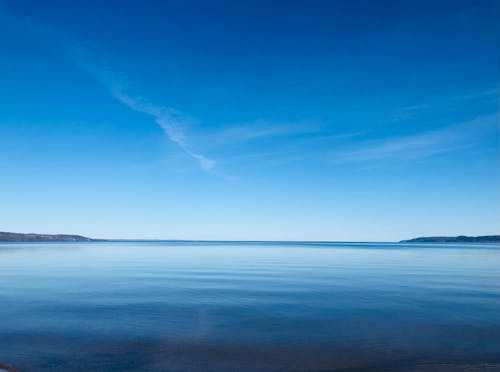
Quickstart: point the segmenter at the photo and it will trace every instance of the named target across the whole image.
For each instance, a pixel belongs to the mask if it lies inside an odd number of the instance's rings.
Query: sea
[[[430,244],[293,242],[117,241],[79,243],[0,243],[0,369],[16,371],[500,371],[500,246],[496,244]]]

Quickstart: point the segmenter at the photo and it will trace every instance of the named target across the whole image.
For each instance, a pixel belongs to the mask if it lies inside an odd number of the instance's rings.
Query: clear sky
[[[0,0],[0,230],[17,232],[72,233],[105,238],[390,241],[419,236],[500,233],[499,86],[500,5],[499,1],[276,1],[46,1]]]

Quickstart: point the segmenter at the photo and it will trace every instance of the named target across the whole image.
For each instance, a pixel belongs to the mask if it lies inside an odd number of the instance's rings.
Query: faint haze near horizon
[[[0,125],[0,231],[77,234],[99,238],[154,239],[369,241],[395,241],[420,236],[490,235],[499,233],[500,209],[499,87],[500,44],[499,5],[498,1],[410,1],[404,2],[258,1],[217,1],[115,2],[0,1],[1,96]]]

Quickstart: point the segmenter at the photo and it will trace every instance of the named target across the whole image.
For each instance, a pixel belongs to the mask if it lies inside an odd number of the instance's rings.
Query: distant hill
[[[6,232],[0,232],[0,242],[76,242],[97,241],[97,239],[92,239],[87,237],[76,235],[72,235],[58,234],[54,235],[46,234],[41,234],[27,233],[29,234]]]
[[[446,237],[420,237],[412,239],[399,241],[401,243],[410,243],[445,242],[482,242],[487,243],[500,242],[500,235],[490,235],[488,236],[480,236],[474,237],[468,236]]]

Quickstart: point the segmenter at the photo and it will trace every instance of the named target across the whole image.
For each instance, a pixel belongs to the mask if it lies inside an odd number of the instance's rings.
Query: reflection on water
[[[357,244],[153,242],[105,242],[99,243],[20,243],[0,244],[0,361],[26,371],[69,370],[330,370],[467,370],[500,370],[500,250],[498,246],[475,244],[408,245],[388,244]]]

